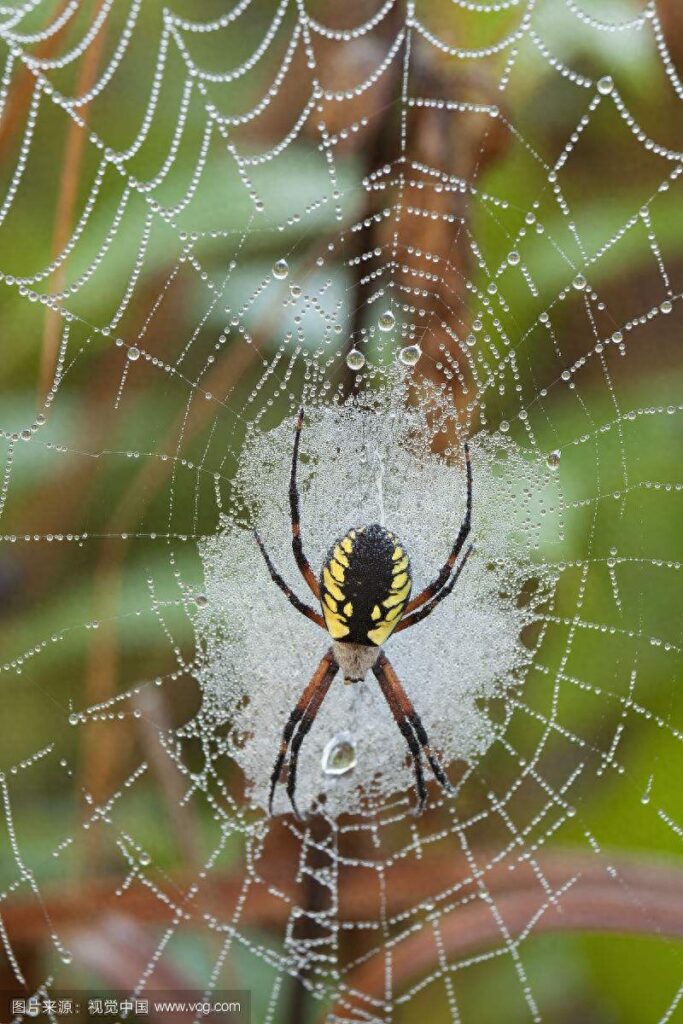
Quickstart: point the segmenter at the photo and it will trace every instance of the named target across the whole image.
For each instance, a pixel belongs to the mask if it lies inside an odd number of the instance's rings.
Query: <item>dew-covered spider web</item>
[[[22,994],[108,987],[140,997],[156,990],[250,990],[253,1021],[383,1022],[662,1021],[683,1019],[682,895],[675,859],[683,836],[681,697],[681,285],[683,266],[683,25],[674,0],[407,0],[179,2],[37,1],[2,6],[0,268],[3,362],[0,592],[3,600],[0,888],[0,988]],[[351,526],[378,522],[395,531],[410,554],[416,591],[432,580],[447,557],[465,512],[464,442],[470,442],[473,473],[473,551],[451,595],[423,622],[390,639],[385,648],[452,782],[452,794],[430,781],[426,811],[417,817],[412,760],[373,676],[349,686],[337,678],[301,748],[296,791],[303,821],[290,814],[284,774],[268,816],[269,779],[286,719],[330,643],[326,634],[295,611],[271,580],[252,533],[257,527],[276,566],[301,599],[316,604],[292,557],[288,492],[295,414],[305,406],[299,475],[303,544],[317,574],[331,543]]]

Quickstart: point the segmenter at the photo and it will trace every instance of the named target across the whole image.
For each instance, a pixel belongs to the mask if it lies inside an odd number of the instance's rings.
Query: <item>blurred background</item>
[[[2,991],[250,989],[253,1021],[463,1021],[645,1022],[683,1019],[681,655],[681,358],[683,17],[676,0],[543,0],[539,3],[381,0],[150,4],[83,0],[0,7],[3,76],[0,88],[0,335],[3,340],[1,535],[0,916]],[[469,773],[454,809],[436,809],[427,819],[344,827],[322,819],[301,836],[290,820],[269,824],[245,801],[243,777],[201,721],[193,615],[203,592],[198,540],[217,531],[248,423],[267,428],[290,416],[306,386],[330,400],[373,385],[373,374],[415,343],[421,348],[415,372],[453,395],[466,431],[502,432],[558,470],[566,530],[536,557],[559,568],[557,592],[527,644],[534,657],[522,684],[489,707],[503,737]],[[325,959],[310,958],[326,905],[319,877],[334,867],[337,931]],[[387,305],[395,312],[391,338],[376,325]],[[365,371],[356,374],[350,351],[364,355]]]

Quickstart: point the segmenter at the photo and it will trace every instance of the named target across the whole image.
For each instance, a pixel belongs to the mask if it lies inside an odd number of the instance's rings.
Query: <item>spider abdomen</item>
[[[384,643],[398,623],[409,597],[412,583],[409,557],[394,533],[377,524],[372,524],[351,529],[331,546],[320,576],[321,604],[327,630],[335,641],[379,647]]]

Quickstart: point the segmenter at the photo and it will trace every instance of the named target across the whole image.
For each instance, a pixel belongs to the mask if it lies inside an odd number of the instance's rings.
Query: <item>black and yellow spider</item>
[[[329,633],[333,641],[287,721],[270,781],[269,808],[272,814],[273,796],[291,743],[287,792],[296,816],[300,817],[294,798],[299,750],[340,667],[346,682],[360,682],[371,669],[413,757],[418,797],[417,813],[421,811],[427,798],[421,760],[422,748],[439,784],[450,791],[451,786],[429,745],[428,734],[381,647],[390,636],[421,621],[450,594],[473,548],[470,544],[455,571],[454,566],[470,531],[472,507],[472,473],[468,445],[465,445],[467,484],[466,513],[448,558],[435,579],[414,598],[409,600],[412,583],[409,557],[394,533],[377,524],[352,528],[331,546],[318,581],[303,551],[300,526],[299,496],[296,478],[300,437],[304,414],[303,406],[297,416],[289,490],[293,553],[302,576],[321,605],[322,615],[298,598],[276,570],[257,532],[255,536],[271,577],[296,609]]]

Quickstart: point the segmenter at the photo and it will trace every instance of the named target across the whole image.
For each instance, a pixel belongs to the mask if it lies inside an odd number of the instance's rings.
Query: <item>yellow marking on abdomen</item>
[[[385,608],[390,608],[403,603],[409,594],[411,585],[409,580],[402,589],[389,595],[382,603]]]
[[[326,628],[333,639],[340,639],[347,635],[350,631],[350,628],[342,622],[338,615],[333,615],[324,608]]]
[[[408,579],[407,573],[403,572],[395,576],[392,583],[392,590],[395,591],[400,588],[404,586],[404,585]]]
[[[344,570],[341,564],[333,559],[329,563],[329,568],[331,573],[335,580],[336,580],[340,583],[344,583],[345,574]]]
[[[344,616],[348,618],[348,617],[352,616],[353,612],[353,606],[351,602],[347,602],[343,608],[343,612]]]
[[[376,628],[368,631],[368,638],[374,643],[379,646],[381,646],[394,629],[395,623],[391,621],[384,621]]]
[[[323,584],[326,590],[339,601],[344,601],[344,596],[343,592],[341,589],[335,582],[330,572],[327,567],[323,567]]]
[[[376,620],[380,619],[382,613],[380,607],[377,605],[375,605],[372,610],[371,614],[371,618],[376,621]]]
[[[345,537],[340,542],[341,546],[346,553],[349,554],[353,551],[353,545],[352,541],[349,537]]]
[[[337,601],[332,598],[329,593],[324,593],[323,598],[325,603],[330,610],[335,613],[338,611],[338,606]]]
[[[340,564],[346,568],[348,568],[350,563],[347,557],[342,550],[341,546],[337,545],[334,549],[333,554],[333,558],[337,560]]]
[[[403,550],[400,546],[396,546],[392,554],[392,561],[396,561],[401,558],[404,554]]]

